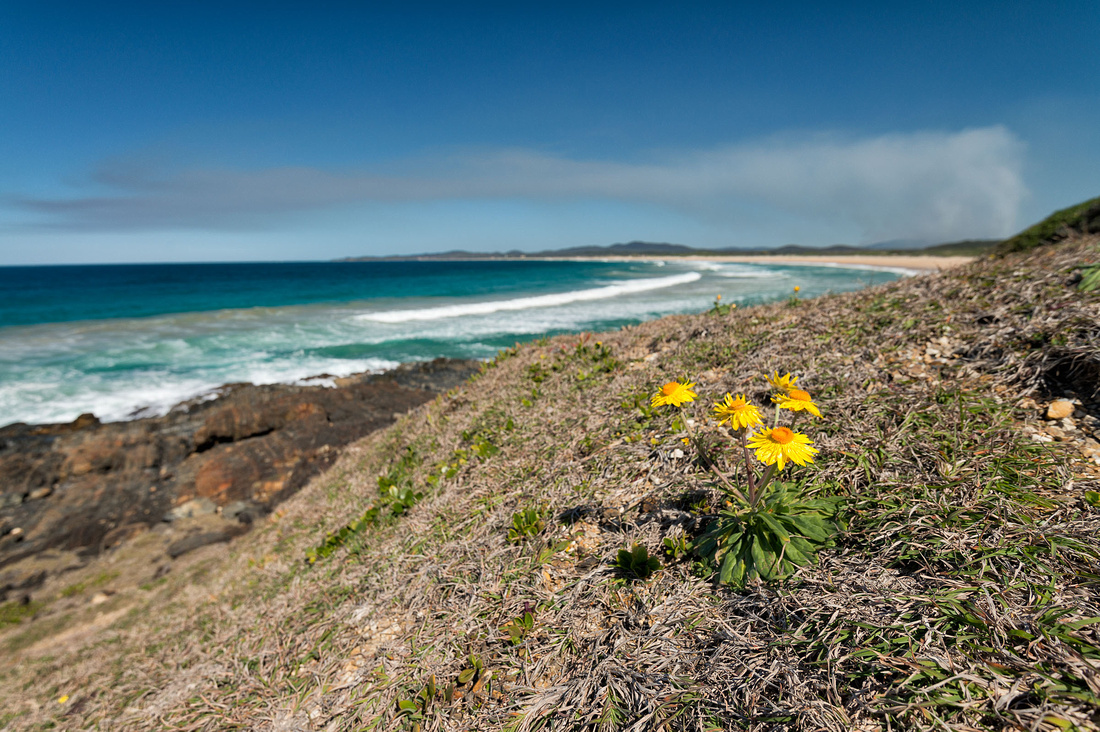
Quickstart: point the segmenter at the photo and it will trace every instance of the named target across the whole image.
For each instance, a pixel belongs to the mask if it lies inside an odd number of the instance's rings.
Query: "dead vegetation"
[[[599,336],[559,337],[505,351],[468,384],[355,446],[260,529],[230,546],[195,553],[209,568],[191,583],[151,590],[145,613],[117,622],[74,651],[9,645],[18,627],[1,637],[13,659],[0,672],[0,721],[13,728],[359,730],[660,730],[1100,729],[1100,511],[1088,498],[1100,485],[1100,457],[1092,458],[1100,415],[1100,296],[1076,288],[1075,268],[1100,261],[1098,239],[1075,237],[1061,244],[841,296],[666,319]],[[648,408],[648,394],[671,377],[698,381],[697,420],[728,390],[766,399],[765,372],[794,371],[825,410],[812,435],[821,451],[814,466],[791,474],[807,495],[841,499],[844,528],[834,547],[786,581],[735,591],[713,583],[713,568],[690,551],[722,496],[672,428],[672,414]],[[647,580],[625,577],[612,562],[637,543],[664,565]],[[1072,401],[1070,417],[1045,420],[1047,405],[1056,398]]]

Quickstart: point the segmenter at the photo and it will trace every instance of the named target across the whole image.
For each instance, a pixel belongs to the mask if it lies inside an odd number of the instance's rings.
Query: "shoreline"
[[[612,255],[604,257],[524,257],[523,261],[545,261],[656,262],[682,261],[687,262],[718,262],[763,264],[776,263],[798,265],[821,265],[871,267],[878,269],[893,270],[903,269],[923,272],[936,272],[970,263],[978,258],[973,256],[888,255],[686,255],[682,256],[634,255]],[[480,258],[457,261],[484,261]],[[516,258],[493,258],[492,261]]]
[[[880,270],[892,272],[904,277],[960,266],[976,258],[972,257],[954,256],[950,257],[860,254],[856,255],[697,255],[664,257],[656,255],[610,255],[606,257],[528,257],[524,261],[543,262],[600,262],[679,263],[689,267],[693,263],[731,263],[774,264]],[[90,409],[103,423],[125,423],[143,419],[163,417],[180,408],[207,401],[216,401],[226,390],[239,383],[255,386],[274,385],[312,387],[332,387],[367,375],[383,378],[392,371],[410,367],[423,361],[412,361],[384,369],[357,373],[342,377],[322,372],[287,380],[255,382],[228,382],[184,395],[172,402],[139,405],[120,418],[117,414],[105,415],[97,409]],[[57,421],[17,419],[0,424],[1,429],[21,422],[35,427],[53,424],[66,424],[64,420]],[[508,257],[474,258],[461,261],[500,261],[516,259]]]

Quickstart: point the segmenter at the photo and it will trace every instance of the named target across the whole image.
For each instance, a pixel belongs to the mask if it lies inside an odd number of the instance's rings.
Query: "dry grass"
[[[1099,729],[1100,512],[1083,499],[1100,485],[1098,467],[1080,452],[1090,421],[1060,445],[1033,439],[1044,402],[1072,391],[1084,412],[1100,418],[1100,298],[1074,289],[1073,267],[1100,260],[1095,238],[840,296],[658,321],[595,337],[560,337],[507,350],[469,384],[350,448],[336,466],[285,505],[281,516],[231,546],[200,551],[192,562],[210,562],[203,577],[151,590],[146,612],[117,623],[74,650],[24,647],[0,674],[0,720],[13,728],[358,730],[362,729],[667,730]],[[611,566],[618,550],[639,543],[660,556],[664,539],[699,535],[722,497],[671,429],[671,414],[645,409],[647,394],[670,377],[698,380],[700,421],[710,401],[732,390],[765,397],[764,372],[796,372],[824,407],[826,419],[814,427],[821,453],[814,467],[792,473],[808,494],[843,497],[846,526],[834,549],[787,581],[737,592],[715,586],[705,563],[690,555],[662,557],[665,566],[647,582],[624,582]],[[379,502],[379,475],[425,494],[404,516],[380,515],[310,565],[306,553]],[[508,541],[516,511],[537,509],[547,525],[535,537]],[[530,611],[531,628],[516,625]]]

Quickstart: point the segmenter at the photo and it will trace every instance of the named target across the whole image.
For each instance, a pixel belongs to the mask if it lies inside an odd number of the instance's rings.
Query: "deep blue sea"
[[[88,411],[107,421],[162,414],[180,401],[209,393],[227,382],[331,384],[331,378],[441,356],[485,359],[516,342],[558,333],[606,330],[671,314],[706,310],[720,293],[724,301],[747,305],[788,297],[798,284],[801,298],[855,289],[901,277],[903,270],[826,266],[670,261],[665,262],[523,261],[326,262],[0,267],[0,423],[68,421]]]

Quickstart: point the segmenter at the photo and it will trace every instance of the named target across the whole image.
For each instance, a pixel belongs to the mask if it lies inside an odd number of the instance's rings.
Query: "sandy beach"
[[[972,262],[976,257],[963,256],[891,255],[861,255],[741,255],[631,256],[536,258],[548,261],[695,261],[761,263],[854,265],[872,267],[895,268],[922,271],[940,271]]]
[[[855,255],[716,255],[661,256],[655,255],[606,256],[592,257],[521,257],[521,259],[544,261],[602,261],[606,262],[653,261],[659,262],[678,261],[806,264],[854,265],[858,266],[906,269],[926,272],[939,271],[956,267],[973,261],[976,257],[968,256],[888,255],[861,254]],[[494,260],[506,258],[489,257]]]
[[[925,271],[937,271],[955,267],[973,261],[974,257],[960,256],[854,255],[759,255],[757,256],[721,256],[717,257],[689,256],[684,259],[699,261],[745,262],[754,263],[827,264],[854,265],[881,267],[893,267]]]

